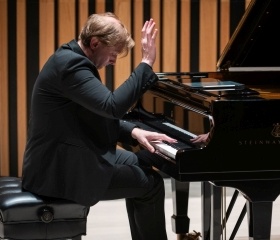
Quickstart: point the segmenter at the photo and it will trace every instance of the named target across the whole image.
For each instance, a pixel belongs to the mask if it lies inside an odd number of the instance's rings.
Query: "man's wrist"
[[[152,70],[153,67],[153,63],[149,62],[151,61],[146,60],[142,60],[141,63],[145,63],[149,66],[150,66]]]

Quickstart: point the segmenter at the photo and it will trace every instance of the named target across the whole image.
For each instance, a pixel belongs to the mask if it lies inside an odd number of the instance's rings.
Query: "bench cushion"
[[[0,177],[0,238],[9,239],[48,239],[73,238],[82,235],[86,235],[86,225],[89,208],[67,200],[50,198],[39,196],[26,191],[23,191],[21,187],[21,179],[14,177]]]

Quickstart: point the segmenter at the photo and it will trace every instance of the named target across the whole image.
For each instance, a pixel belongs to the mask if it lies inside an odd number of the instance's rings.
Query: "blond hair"
[[[94,14],[90,15],[81,32],[79,38],[84,46],[89,47],[92,37],[96,37],[99,41],[108,46],[113,46],[117,48],[120,55],[126,56],[130,50],[134,47],[135,43],[131,36],[126,28],[115,14],[110,12],[99,14]]]

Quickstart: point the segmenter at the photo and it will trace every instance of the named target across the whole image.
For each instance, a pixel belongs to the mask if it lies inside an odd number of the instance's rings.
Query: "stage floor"
[[[115,200],[113,201],[102,201],[93,207],[92,207],[88,217],[87,232],[87,236],[83,236],[83,240],[110,240],[114,239],[123,240],[131,240],[129,225],[126,212],[125,204],[124,200]],[[190,232],[194,230],[201,233],[201,183],[197,182],[192,182],[190,186],[190,193],[188,215],[190,219]],[[166,195],[166,199],[165,206],[168,240],[177,240],[177,235],[172,231],[171,222],[171,217],[173,213],[171,186],[171,180],[167,178],[165,179]],[[221,240],[228,240],[235,224],[246,201],[243,196],[239,194],[226,226],[226,233]],[[280,201],[278,196],[273,205],[273,210],[271,234],[271,240],[280,240],[280,216],[279,218]],[[246,214],[236,235],[235,240],[248,240],[247,216]],[[234,189],[226,188],[226,204],[229,204]]]

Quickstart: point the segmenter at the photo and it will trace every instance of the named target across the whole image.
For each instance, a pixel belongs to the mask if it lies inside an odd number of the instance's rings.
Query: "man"
[[[160,133],[145,131],[130,123],[120,120],[124,115],[146,90],[158,80],[157,75],[153,72],[152,67],[156,58],[156,49],[155,42],[157,35],[157,30],[153,19],[146,21],[142,29],[142,61],[117,90],[111,91],[101,82],[98,70],[110,64],[114,65],[119,55],[125,56],[135,44],[125,27],[113,13],[91,15],[80,33],[78,41],[73,40],[61,46],[48,60],[37,77],[32,94],[31,110],[28,137],[23,165],[23,188],[39,195],[72,200],[86,206],[92,206],[101,200],[106,200],[122,198],[126,199],[128,216],[133,240],[166,240],[164,205],[164,184],[160,175],[152,169],[150,165],[141,160],[141,153],[134,153],[116,148],[117,142],[121,141],[133,144],[139,143],[146,148],[144,156],[148,154],[152,156],[155,149],[148,143],[153,140],[176,142],[176,140]]]

